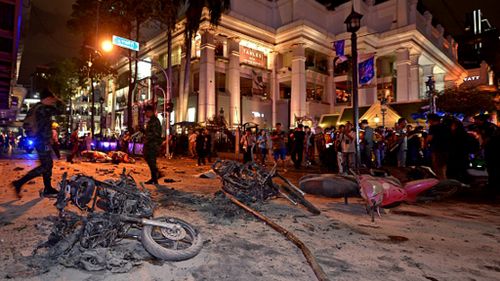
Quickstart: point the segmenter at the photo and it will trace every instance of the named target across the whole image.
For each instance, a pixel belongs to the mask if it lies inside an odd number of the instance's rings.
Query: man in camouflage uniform
[[[35,148],[37,151],[40,162],[40,165],[30,171],[24,176],[18,180],[12,182],[18,197],[21,197],[20,192],[23,185],[36,177],[43,175],[44,190],[42,195],[47,196],[53,195],[59,192],[51,186],[51,181],[53,162],[51,155],[52,149],[51,145],[52,135],[52,116],[61,114],[64,109],[64,103],[53,95],[54,94],[45,88],[40,95],[41,102],[36,105],[35,113],[37,128],[35,136]]]
[[[158,184],[159,171],[158,170],[156,160],[162,141],[161,134],[162,129],[161,124],[159,120],[155,115],[153,106],[149,105],[145,107],[146,118],[149,118],[145,132],[145,136],[144,147],[143,151],[144,157],[150,169],[151,173],[151,179],[144,183],[148,184]]]

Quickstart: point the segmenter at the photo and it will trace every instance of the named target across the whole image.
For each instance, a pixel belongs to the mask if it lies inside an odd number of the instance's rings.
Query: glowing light
[[[101,43],[101,49],[105,52],[111,52],[113,48],[113,45],[111,41],[107,40],[106,40]]]

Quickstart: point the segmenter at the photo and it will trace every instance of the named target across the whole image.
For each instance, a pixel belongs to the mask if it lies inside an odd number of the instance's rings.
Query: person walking
[[[263,129],[260,133],[259,137],[257,138],[257,142],[259,150],[261,161],[262,166],[266,167],[266,162],[268,151],[268,141],[267,132],[264,130]]]
[[[57,128],[57,124],[53,122],[52,127],[52,148],[57,158],[57,159],[61,159],[60,149],[60,145]]]
[[[397,142],[398,147],[397,150],[397,166],[400,167],[406,167],[406,162],[408,146],[407,139],[408,141],[407,135],[408,131],[407,133],[406,125],[407,127],[407,122],[406,118],[399,118],[397,124],[397,128],[396,132]]]
[[[245,134],[240,141],[241,144],[244,152],[243,157],[243,162],[245,163],[249,162],[254,161],[253,156],[253,151],[256,142],[254,137],[250,128],[246,128]]]
[[[340,136],[341,140],[340,139],[341,144],[342,158],[343,170],[344,174],[351,169],[355,169],[355,164],[354,160],[355,156],[355,131],[354,131],[351,123],[346,123],[344,131]]]
[[[78,155],[80,145],[79,141],[78,132],[78,128],[75,128],[72,132],[70,136],[70,142],[72,147],[70,156],[67,159],[68,162],[73,163],[74,158]]]
[[[367,168],[371,168],[372,166],[372,157],[374,145],[374,130],[373,128],[369,126],[368,120],[365,119],[361,121],[361,126],[364,131],[363,140],[364,148],[362,152],[362,156],[363,163]]]
[[[335,133],[334,144],[336,156],[338,171],[339,174],[344,174],[344,169],[343,152],[342,150],[343,146],[343,142],[345,137],[344,135],[345,129],[345,125],[340,125]]]
[[[286,172],[286,151],[285,136],[285,132],[281,130],[282,124],[280,123],[276,123],[275,128],[271,135],[272,146],[273,152],[273,157],[276,164],[278,163],[279,159],[281,159],[284,172]]]
[[[315,140],[314,138],[315,134],[314,134],[309,126],[304,126],[305,136],[305,154],[306,164],[307,166],[314,165],[315,163]]]
[[[161,136],[162,132],[162,128],[161,124],[159,120],[155,115],[154,108],[152,105],[147,105],[145,108],[145,116],[150,119],[147,124],[144,136],[144,147],[143,151],[144,157],[149,167],[151,175],[151,179],[145,182],[147,184],[158,184],[159,172],[157,166],[157,158],[162,140]]]
[[[204,138],[205,136],[205,142],[204,155],[207,159],[209,164],[210,163],[212,162],[212,137],[208,129],[205,129],[203,133]]]
[[[188,138],[188,148],[190,156],[190,157],[195,158],[196,156],[196,150],[197,152],[196,145],[196,141],[198,134],[198,132],[196,131],[192,131]]]
[[[194,134],[196,134],[195,143],[196,154],[198,159],[197,166],[201,166],[206,164],[205,161],[205,155],[206,139],[204,135],[203,134],[203,129],[201,129]]]
[[[429,125],[429,132],[427,138],[427,142],[429,145],[431,156],[432,167],[438,179],[442,180],[447,178],[447,163],[448,159],[450,136],[451,135],[450,128],[448,128],[441,122],[441,118],[436,114],[429,114],[427,117]]]
[[[291,157],[293,162],[296,169],[300,169],[302,163],[303,157],[304,147],[305,137],[305,133],[303,130],[303,125],[299,124],[293,133],[290,135],[292,140],[292,146]]]
[[[91,133],[87,133],[84,139],[86,150],[88,151],[92,150],[92,137]]]
[[[41,101],[31,108],[27,115],[27,119],[32,114],[37,125],[31,124],[30,125],[35,138],[35,148],[38,154],[40,165],[30,171],[25,175],[19,179],[11,182],[19,199],[21,196],[20,192],[23,185],[33,179],[41,175],[43,176],[43,180],[44,188],[42,194],[44,196],[49,196],[57,194],[58,190],[54,189],[51,184],[51,180],[53,164],[53,160],[51,156],[52,148],[51,149],[52,127],[52,117],[62,113],[64,109],[64,104],[60,99],[56,98],[52,92],[45,88],[40,94]]]

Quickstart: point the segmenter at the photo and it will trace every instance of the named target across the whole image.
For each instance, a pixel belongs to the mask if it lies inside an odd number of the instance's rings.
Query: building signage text
[[[267,57],[263,52],[243,46],[240,46],[240,62],[264,68],[267,68]]]
[[[464,82],[479,80],[480,78],[480,76],[469,76],[464,78]]]

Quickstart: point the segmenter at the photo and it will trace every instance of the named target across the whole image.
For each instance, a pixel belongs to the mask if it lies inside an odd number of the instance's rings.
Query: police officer
[[[145,132],[144,151],[144,157],[150,169],[151,173],[151,179],[144,183],[148,184],[158,184],[159,171],[158,170],[156,160],[162,141],[161,134],[161,124],[159,120],[154,113],[154,109],[152,105],[147,105],[145,108],[145,113],[147,118],[149,118]]]
[[[41,102],[36,105],[33,114],[35,114],[36,120],[35,147],[37,151],[40,162],[39,166],[29,171],[26,175],[12,183],[19,198],[21,197],[20,192],[23,185],[34,178],[42,175],[43,177],[44,189],[42,195],[45,196],[55,195],[59,192],[51,186],[51,181],[53,162],[51,155],[52,149],[51,145],[52,135],[52,116],[61,114],[64,109],[64,104],[62,101],[55,97],[53,93],[47,89],[45,89],[40,93]]]

